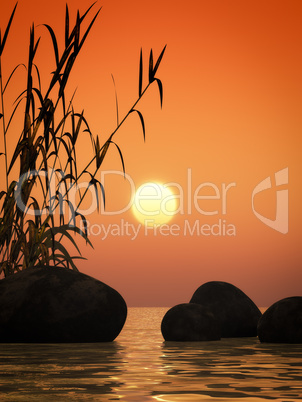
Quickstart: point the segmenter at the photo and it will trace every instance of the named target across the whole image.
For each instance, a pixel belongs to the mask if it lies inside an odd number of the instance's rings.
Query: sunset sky
[[[166,51],[157,75],[162,81],[164,89],[164,102],[161,110],[157,85],[152,86],[137,107],[145,116],[146,140],[144,144],[139,118],[133,115],[114,137],[123,153],[127,173],[137,188],[144,182],[177,183],[173,190],[176,195],[182,189],[183,210],[169,221],[169,227],[175,224],[173,233],[152,232],[141,227],[136,238],[124,231],[117,235],[117,227],[138,228],[139,223],[130,209],[114,215],[87,215],[94,250],[84,246],[82,251],[87,260],[79,263],[79,270],[108,284],[120,292],[129,306],[170,306],[189,301],[195,290],[203,283],[213,280],[227,281],[239,287],[260,306],[267,306],[284,297],[302,294],[301,244],[302,224],[301,158],[302,154],[302,4],[300,0],[189,0],[185,2],[165,0],[149,2],[134,0],[102,0],[93,7],[102,9],[80,55],[69,82],[68,93],[72,94],[76,87],[75,108],[80,112],[83,108],[92,131],[105,141],[116,126],[115,91],[111,74],[115,81],[121,118],[125,115],[137,98],[140,48],[143,48],[145,85],[147,81],[147,65],[150,49],[158,56],[166,44]],[[49,34],[40,24],[50,24],[64,44],[65,1],[53,0],[50,5],[37,0],[20,0],[3,57],[6,77],[17,63],[26,63],[30,25],[35,22],[37,36],[42,36],[37,57],[45,87],[55,66]],[[267,177],[271,177],[273,187],[255,195],[254,208],[261,215],[271,220],[277,218],[275,173],[288,168],[289,184],[281,184],[278,190],[288,191],[288,233],[283,233],[266,225],[255,216],[252,209],[252,194],[255,187]],[[105,178],[106,210],[113,212],[123,208],[130,202],[130,182],[117,174],[106,174]],[[122,171],[118,152],[112,148],[103,166],[103,171]],[[9,0],[0,6],[0,25],[3,32],[15,3]],[[26,73],[19,71],[10,90],[12,100],[24,89]],[[75,19],[77,7],[82,14],[91,4],[90,0],[74,0],[69,5],[71,18]],[[212,183],[199,189],[195,195],[212,196],[216,195],[218,199],[199,199],[194,206],[194,193],[202,183]],[[203,225],[214,226],[213,233],[192,230]],[[83,140],[83,156],[91,150],[86,149]]]

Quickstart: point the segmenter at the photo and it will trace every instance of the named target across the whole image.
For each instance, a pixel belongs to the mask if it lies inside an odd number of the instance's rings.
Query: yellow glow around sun
[[[132,207],[132,210],[134,215],[138,221],[146,226],[153,226],[165,224],[170,221],[177,210],[177,205],[176,198],[172,191],[169,188],[162,184],[154,182],[148,182],[140,186],[136,191]]]

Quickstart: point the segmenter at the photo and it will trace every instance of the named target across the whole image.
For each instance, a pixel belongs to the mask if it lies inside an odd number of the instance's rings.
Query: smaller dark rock
[[[202,285],[196,290],[189,303],[196,303],[201,305],[208,309],[212,312],[219,322],[221,326],[221,338],[240,337],[257,337],[257,326],[261,313],[259,309],[255,304],[245,293],[235,286],[229,283],[220,281],[211,281]]]
[[[259,321],[258,326],[258,335],[260,342],[275,343],[302,343],[302,297],[297,296],[295,297],[291,297],[285,298],[275,303],[266,310]]]
[[[161,327],[162,335],[166,341],[205,341],[220,340],[220,328],[218,323],[213,314],[206,308],[200,305],[192,303],[186,303],[184,304],[180,304],[173,307],[166,313],[162,320]]]

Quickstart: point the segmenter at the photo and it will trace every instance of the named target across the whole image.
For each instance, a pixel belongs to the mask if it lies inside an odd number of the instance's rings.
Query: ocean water
[[[129,402],[160,401],[165,402],[230,401],[279,401],[285,402],[302,400],[302,345],[260,344],[257,338],[226,339],[211,342],[165,343],[160,332],[161,320],[168,308],[130,308],[126,324],[118,338],[113,343],[85,344],[0,344],[0,401],[125,401]]]

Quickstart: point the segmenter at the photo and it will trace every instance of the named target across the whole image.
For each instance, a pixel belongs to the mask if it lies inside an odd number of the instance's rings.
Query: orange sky
[[[211,182],[221,190],[223,184],[236,183],[227,194],[227,211],[223,215],[221,200],[199,200],[199,207],[206,211],[218,210],[218,214],[210,216],[199,213],[193,205],[192,214],[178,214],[170,223],[180,226],[180,234],[165,236],[140,231],[135,241],[128,236],[90,236],[95,250],[82,248],[87,261],[79,263],[80,270],[101,280],[115,288],[122,294],[129,306],[169,306],[189,301],[196,288],[206,281],[219,280],[231,282],[242,289],[260,306],[267,306],[284,297],[302,294],[301,246],[302,202],[301,195],[302,59],[301,0],[255,0],[189,0],[185,2],[165,0],[150,2],[106,0],[96,3],[103,8],[82,52],[69,82],[70,94],[77,86],[76,107],[84,110],[92,131],[106,139],[114,128],[116,120],[114,90],[111,73],[115,79],[121,116],[128,111],[137,97],[139,53],[142,46],[146,61],[151,47],[157,56],[166,43],[167,49],[158,73],[164,85],[164,105],[161,111],[156,85],[146,96],[139,107],[145,118],[147,139],[144,144],[138,119],[133,116],[115,138],[123,152],[127,171],[137,187],[147,181],[175,182],[182,186],[186,201],[189,193],[187,180],[189,168],[192,174],[192,194],[201,183]],[[6,73],[19,62],[26,62],[30,23],[48,23],[63,36],[65,3],[53,0],[50,8],[35,0],[20,0],[4,56],[7,61]],[[252,191],[259,182],[288,167],[289,184],[280,188],[289,190],[289,232],[283,234],[263,224],[252,212]],[[214,225],[220,218],[236,227],[236,236],[183,235],[186,222]],[[118,176],[112,176],[105,185],[108,211],[129,203],[129,183]],[[42,39],[37,60],[45,81],[54,66],[50,40],[44,27],[36,27]],[[255,196],[255,210],[270,219],[276,219],[276,192],[273,188]],[[130,224],[139,225],[130,211],[114,216],[89,215],[90,225],[120,224],[121,220]],[[121,170],[118,154],[113,148],[104,165],[104,169]],[[0,22],[3,31],[15,2],[10,1],[1,5]],[[74,18],[77,7],[83,12],[92,2],[84,0],[70,2],[70,12]],[[21,71],[15,81],[16,88],[25,76]],[[206,187],[203,194],[213,194]]]

